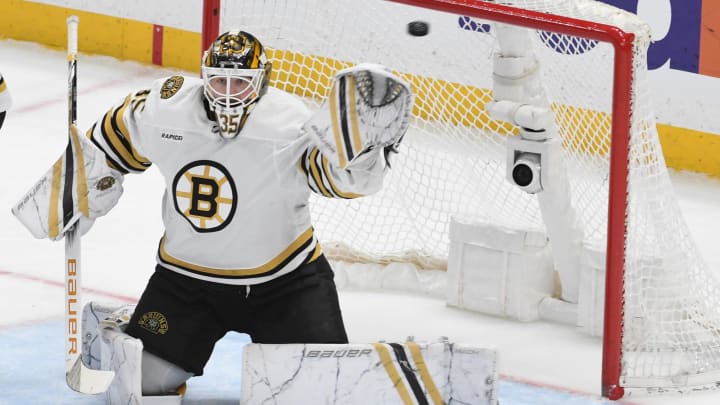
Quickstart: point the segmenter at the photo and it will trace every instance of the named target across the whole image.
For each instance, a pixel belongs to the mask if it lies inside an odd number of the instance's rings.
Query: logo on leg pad
[[[165,334],[168,330],[168,323],[164,315],[158,312],[147,312],[142,315],[138,321],[138,325],[144,329],[154,334]]]

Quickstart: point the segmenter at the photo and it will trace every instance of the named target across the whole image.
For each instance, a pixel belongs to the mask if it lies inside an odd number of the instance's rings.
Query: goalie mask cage
[[[204,48],[222,31],[237,27],[256,35],[264,45],[273,64],[272,85],[303,97],[311,107],[317,108],[328,93],[334,72],[360,62],[383,63],[410,82],[416,95],[411,126],[379,194],[355,200],[336,200],[312,197],[311,205],[316,232],[328,256],[346,260],[384,262],[411,261],[428,267],[441,267],[447,262],[449,218],[455,216],[517,228],[544,230],[536,196],[525,193],[506,180],[505,140],[519,131],[509,123],[491,120],[483,106],[492,99],[493,52],[498,50],[493,24],[497,22],[527,28],[535,57],[539,61],[542,86],[552,108],[568,173],[571,202],[582,228],[583,244],[606,251],[606,284],[602,384],[602,394],[614,400],[623,396],[625,388],[643,388],[652,391],[710,389],[720,382],[719,283],[701,259],[681,215],[666,168],[650,106],[646,55],[650,39],[649,28],[634,15],[593,0],[506,0],[491,2],[475,0],[305,0],[301,1],[259,0],[225,1],[205,0],[203,39]],[[409,21],[433,20],[427,36],[411,36],[406,32]]]

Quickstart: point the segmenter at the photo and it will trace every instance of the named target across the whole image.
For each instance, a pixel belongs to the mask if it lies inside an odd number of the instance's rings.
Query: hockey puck
[[[429,32],[429,24],[424,21],[413,21],[407,24],[407,31],[410,35],[418,37],[427,35]]]

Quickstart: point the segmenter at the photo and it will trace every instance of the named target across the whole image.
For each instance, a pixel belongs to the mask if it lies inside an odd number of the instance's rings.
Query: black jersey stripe
[[[97,129],[100,136],[104,140],[105,147],[101,149],[108,155],[112,155],[118,165],[128,172],[132,171],[135,172],[140,171],[140,169],[133,167],[120,152],[111,140],[110,135],[106,132],[106,128],[110,125],[106,124],[112,111],[108,111],[101,119],[98,123],[100,124]]]
[[[175,267],[191,273],[213,278],[229,280],[238,280],[268,276],[276,273],[286,268],[286,266],[305,251],[312,252],[317,242],[313,234],[313,229],[309,228],[294,241],[282,252],[277,256],[265,264],[256,268],[238,269],[216,269],[192,264],[173,257],[165,251],[164,243],[165,237],[161,239],[158,251],[158,258],[162,265],[166,266]],[[302,263],[303,264],[313,257],[311,254],[307,254]]]
[[[310,263],[313,262],[319,258],[322,254],[322,249],[319,242],[317,242],[314,249],[309,253],[309,257],[310,258],[306,259],[306,263]]]
[[[410,365],[410,363],[402,345],[395,343],[389,343],[389,344],[393,350],[399,366],[410,386],[412,391],[416,398],[419,405],[429,405],[422,388],[418,381],[414,371]]]
[[[299,168],[306,178],[308,175],[308,171],[305,165],[306,160],[307,156],[307,150],[305,150],[302,155],[299,161]]]
[[[148,90],[139,91],[132,97],[131,106],[132,111],[134,112],[138,110],[143,111],[144,107],[147,97],[150,92],[149,88]]]
[[[328,164],[328,159],[323,156],[322,159],[322,171],[327,179],[330,187],[335,196],[339,198],[348,199],[358,198],[363,196],[363,194],[352,193],[350,192],[345,192],[339,189],[334,182],[332,178],[332,173]]]
[[[119,153],[121,158],[129,163],[134,170],[142,171],[151,165],[146,158],[140,156],[135,150],[132,144],[130,136],[126,127],[123,121],[124,112],[129,106],[132,98],[128,95],[122,105],[109,111],[104,118],[102,129],[105,136],[111,143],[114,149]]]
[[[308,156],[308,150],[304,151],[299,162],[299,169],[307,179],[307,183],[313,192],[324,196],[345,199],[351,199],[361,197],[364,195],[341,190],[335,183],[333,179],[333,173],[330,168],[328,159],[320,153],[318,148],[314,147],[310,152],[310,156]]]
[[[136,160],[130,151],[129,141],[127,140],[117,132],[112,122],[113,108],[103,116],[100,128],[100,132],[107,145],[125,168],[130,171],[143,172],[149,165]]]
[[[133,99],[134,101],[139,100],[143,100],[147,98],[151,91],[150,89],[146,89],[137,92],[133,95]]]
[[[139,169],[132,166],[118,149],[117,143],[120,141],[114,139],[115,135],[112,131],[112,125],[109,123],[112,115],[112,109],[105,113],[98,123],[100,124],[98,127],[99,133],[102,137],[107,148],[122,166],[128,170],[137,171]]]
[[[320,170],[317,159],[319,154],[319,148],[314,148],[310,154],[309,161],[309,168],[312,174],[314,180],[318,187],[321,194],[327,197],[333,197],[333,195],[328,191],[323,182],[321,170]]]
[[[109,167],[119,171],[123,174],[127,174],[130,172],[127,170],[110,156],[109,155],[103,146],[99,143],[94,135],[97,124],[96,122],[87,133],[87,136],[90,140],[98,149],[104,153]]]
[[[123,104],[119,107],[113,110],[109,123],[111,124],[113,131],[116,135],[133,161],[138,163],[143,166],[149,167],[150,163],[148,159],[140,155],[134,147],[128,130],[124,122],[124,115],[131,102],[130,96],[128,96]]]
[[[138,162],[144,166],[149,167],[150,163],[148,159],[138,153],[134,146],[130,137],[128,129],[124,122],[124,115],[130,104],[129,99],[119,108],[115,109],[112,116],[111,123],[114,130],[120,139],[126,141],[122,144],[127,144],[130,155]]]
[[[314,179],[310,173],[309,163],[308,161],[307,150],[305,150],[302,155],[299,162],[299,166],[300,170],[304,175],[307,181],[308,185],[312,191],[318,194],[322,194],[319,188]]]

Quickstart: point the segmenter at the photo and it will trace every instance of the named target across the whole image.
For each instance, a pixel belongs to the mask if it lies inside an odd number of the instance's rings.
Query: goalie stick
[[[82,303],[81,294],[81,240],[78,231],[78,222],[65,232],[65,305],[66,339],[65,368],[67,385],[73,390],[87,394],[97,394],[106,391],[114,376],[114,372],[90,369],[83,364],[81,358],[81,343],[79,315]],[[77,71],[78,27],[79,17],[70,15],[67,19],[68,43],[68,143],[65,162],[66,168],[65,184],[63,199],[63,220],[69,220],[74,216],[73,207],[73,179],[75,171],[73,167],[74,163],[72,148],[73,138],[79,135],[76,127],[77,113]]]

